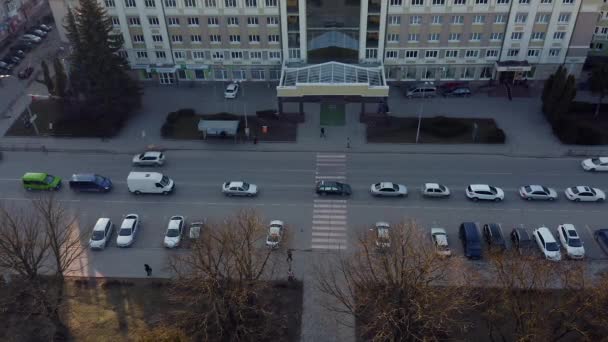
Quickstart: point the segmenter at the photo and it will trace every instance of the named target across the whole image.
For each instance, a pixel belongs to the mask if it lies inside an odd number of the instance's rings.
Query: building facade
[[[603,0],[603,3],[597,16],[597,21],[589,53],[590,56],[599,56],[608,57],[608,3],[607,5],[608,0]]]
[[[590,49],[602,0],[98,0],[106,9],[116,29],[125,39],[125,54],[142,79],[168,84],[184,81],[230,80],[279,80],[283,68],[333,62],[349,64],[383,66],[386,79],[390,81],[509,80],[520,78],[544,79],[560,65],[565,65],[571,73],[578,75]],[[62,22],[68,7],[77,4],[69,0],[49,0],[57,22]]]

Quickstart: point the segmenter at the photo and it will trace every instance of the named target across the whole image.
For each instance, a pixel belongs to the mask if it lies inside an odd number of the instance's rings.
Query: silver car
[[[162,152],[154,151],[148,151],[143,153],[135,155],[132,160],[133,166],[162,166],[165,162],[165,156]]]
[[[541,185],[527,185],[521,187],[519,191],[520,196],[524,199],[529,200],[544,200],[553,201],[558,198],[558,194],[553,188],[549,188]]]
[[[407,193],[407,188],[405,185],[388,182],[380,182],[371,185],[370,189],[370,193],[374,196],[381,197],[379,196],[394,197],[402,197],[407,196],[408,192]]]
[[[222,192],[227,196],[241,196],[252,197],[258,195],[258,187],[254,184],[250,184],[246,182],[240,181],[232,181],[223,183],[222,188]]]
[[[422,195],[428,197],[446,197],[450,196],[450,190],[446,186],[436,183],[425,183],[422,188]]]

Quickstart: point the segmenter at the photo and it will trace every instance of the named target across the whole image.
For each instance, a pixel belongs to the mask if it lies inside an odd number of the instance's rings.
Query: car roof
[[[436,240],[438,245],[446,246],[448,245],[447,236],[448,235],[442,234],[438,234],[440,235],[435,235],[435,240]]]
[[[229,182],[228,186],[230,187],[232,186],[239,187],[243,186],[244,182],[242,181],[232,181],[230,182]]]
[[[93,229],[95,231],[99,230],[104,231],[107,224],[110,220],[109,218],[99,218],[96,223]]]
[[[280,233],[280,227],[276,226],[270,226],[269,229],[269,235],[279,235]]]
[[[183,220],[179,217],[172,217],[169,222],[168,227],[168,229],[179,229],[179,222]]]
[[[390,224],[386,222],[380,221],[378,223],[377,221],[375,225],[377,229],[378,228],[384,228],[388,229],[390,228]]]
[[[395,183],[389,182],[380,182],[380,187],[383,188],[392,188]]]
[[[232,90],[236,89],[238,85],[235,83],[230,83],[227,87],[226,89],[228,90]]]
[[[438,188],[440,187],[438,183],[425,183],[425,187],[428,188]]]
[[[550,231],[549,228],[545,227],[539,227],[537,230],[538,234],[542,235],[542,236],[546,243],[551,242],[556,242],[556,241]]]
[[[515,227],[514,230],[519,234],[520,240],[531,240],[530,233],[529,235],[528,231],[521,227]]]
[[[43,180],[49,175],[45,173],[40,173],[28,172],[23,175],[22,179],[29,180]]]
[[[74,181],[92,181],[94,180],[96,175],[94,174],[88,174],[82,173],[84,174],[73,174],[71,180]]]
[[[490,189],[489,185],[485,184],[471,184],[470,186],[473,191],[484,190],[490,190]]]
[[[121,225],[121,228],[132,228],[134,227],[135,219],[133,218],[128,218],[124,219]]]
[[[526,185],[531,188],[531,191],[544,190],[543,186],[539,185]]]
[[[272,225],[283,226],[283,221],[277,220],[272,220],[270,223],[271,227]]]
[[[600,229],[596,231],[596,235],[597,234],[601,236],[606,240],[608,240],[608,229]]]
[[[443,234],[447,234],[444,228],[436,227],[432,228],[431,229],[431,234],[439,233]]]
[[[163,152],[155,151],[147,151],[143,153],[145,157],[146,156],[149,156],[160,157],[160,156],[162,153]]]

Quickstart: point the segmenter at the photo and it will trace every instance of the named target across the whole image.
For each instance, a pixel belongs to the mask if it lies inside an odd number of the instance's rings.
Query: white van
[[[437,94],[437,89],[435,86],[431,85],[421,85],[410,88],[406,93],[406,97],[410,98],[415,97],[435,97]]]
[[[172,192],[174,188],[174,181],[161,173],[155,172],[130,172],[127,179],[127,184],[130,192],[138,195],[143,193],[162,194],[166,195]]]

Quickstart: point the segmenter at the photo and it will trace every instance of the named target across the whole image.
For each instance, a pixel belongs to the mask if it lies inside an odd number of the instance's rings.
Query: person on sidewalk
[[[346,147],[349,148],[351,147],[350,142],[350,137],[347,137],[347,142]]]
[[[286,261],[289,263],[291,263],[293,259],[292,258],[292,253],[291,249],[288,249],[287,253],[287,257]]]
[[[147,264],[144,265],[145,271],[148,277],[150,277],[152,274],[152,268]]]
[[[320,129],[320,137],[322,138],[326,138],[325,129],[326,128],[322,127]]]

